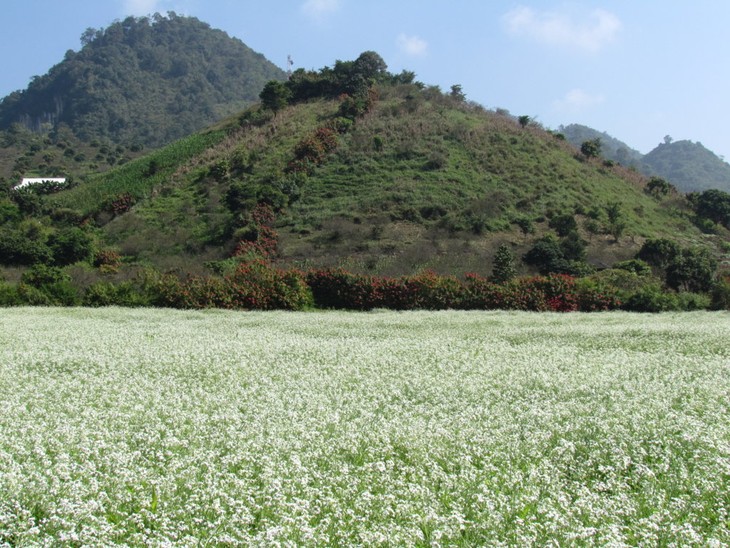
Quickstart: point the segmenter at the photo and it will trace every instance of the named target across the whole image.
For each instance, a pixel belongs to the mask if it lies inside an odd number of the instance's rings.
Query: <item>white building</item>
[[[62,185],[66,184],[67,178],[23,178],[20,183],[14,186],[13,188],[16,189],[22,188],[33,184],[48,183],[56,183]]]

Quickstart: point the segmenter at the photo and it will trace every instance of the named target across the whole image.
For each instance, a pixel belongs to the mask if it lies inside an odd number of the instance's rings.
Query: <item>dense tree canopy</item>
[[[690,200],[698,216],[712,221],[730,228],[730,193],[715,189],[711,189],[703,192],[690,195]]]
[[[260,98],[263,106],[275,113],[287,105],[288,101],[291,96],[291,92],[284,83],[275,80],[271,80],[265,85],[260,95]]]
[[[290,92],[289,97],[292,102],[298,102],[317,97],[335,97],[342,94],[353,96],[364,96],[369,88],[375,83],[387,80],[403,83],[410,83],[414,77],[413,73],[405,72],[398,76],[388,73],[386,64],[380,55],[372,51],[365,51],[355,61],[345,61],[337,60],[333,68],[325,67],[318,71],[307,71],[303,69],[299,69],[293,72],[290,79],[285,84]],[[277,95],[281,95],[280,89]]]
[[[166,17],[158,14],[150,18],[129,17],[103,30],[87,29],[82,36],[82,49],[77,52],[69,51],[62,62],[55,66],[45,75],[34,79],[26,90],[12,93],[0,103],[0,130],[19,122],[34,131],[52,129],[61,124],[67,124],[82,139],[106,138],[118,143],[157,146],[193,132],[255,101],[266,82],[273,79],[284,80],[284,73],[238,40],[196,19],[169,13]]]

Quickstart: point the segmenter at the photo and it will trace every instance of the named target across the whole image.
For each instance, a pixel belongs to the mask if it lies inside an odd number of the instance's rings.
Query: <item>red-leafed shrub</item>
[[[128,193],[124,193],[117,196],[110,201],[106,209],[115,215],[120,215],[128,211],[132,208],[136,201],[132,195]]]
[[[272,310],[276,309],[301,310],[312,305],[311,292],[305,281],[303,273],[295,270],[285,270],[276,268],[266,261],[259,259],[241,264],[233,273],[225,277],[207,276],[196,276],[181,280],[176,276],[169,274],[162,275],[147,285],[148,291],[152,293],[152,301],[155,305],[176,308],[218,308],[252,310]]]
[[[321,127],[316,130],[313,137],[319,143],[322,150],[327,154],[334,151],[338,145],[336,129],[330,127]]]
[[[567,312],[581,310],[604,310],[616,308],[619,302],[599,293],[577,292],[574,278],[564,275],[541,276],[517,279],[505,284],[495,284],[480,276],[473,274],[467,275],[465,281],[461,281],[452,276],[442,276],[430,271],[411,276],[392,278],[354,274],[341,269],[327,269],[308,272],[307,281],[312,289],[315,304],[319,307],[364,310],[375,308],[386,308],[400,310],[427,309],[433,310],[453,308],[458,309],[494,309]]]
[[[305,274],[299,271],[278,269],[263,258],[242,262],[232,274],[222,277],[196,277],[182,281],[173,276],[161,276],[154,285],[154,304],[182,308],[203,308],[212,307],[257,310],[287,309],[298,310],[314,305],[319,308],[358,310],[385,308],[396,310],[435,310],[448,309],[546,311],[558,312],[611,310],[619,308],[621,302],[615,297],[589,285],[577,284],[573,277],[565,275],[540,276],[516,279],[504,284],[495,284],[477,274],[468,274],[464,281],[451,276],[441,276],[429,270],[412,276],[394,277],[381,277],[353,273],[340,268],[313,270]]]
[[[94,266],[98,267],[103,273],[112,273],[117,271],[121,264],[121,255],[113,249],[102,249],[101,250],[97,250],[94,256]]]
[[[372,301],[372,307],[385,308],[396,310],[411,310],[415,308],[416,297],[414,293],[414,288],[409,286],[405,278],[401,277],[377,277],[372,279],[373,294]]]
[[[324,308],[336,308],[358,310],[368,310],[374,308],[386,308],[398,310],[459,308],[463,300],[464,286],[459,280],[450,276],[441,276],[429,271],[412,276],[395,278],[371,276],[351,273],[341,269],[326,269],[308,272],[307,281],[312,290],[316,306]]]
[[[277,254],[278,242],[278,235],[276,231],[270,227],[262,226],[257,227],[254,235],[254,239],[250,240],[243,240],[239,241],[233,253],[233,257],[242,257],[246,256],[255,257],[262,257],[268,259],[274,258]]]
[[[295,146],[294,151],[294,157],[288,164],[287,170],[292,173],[311,173],[314,168],[324,162],[327,156],[337,148],[337,131],[330,127],[320,127],[312,134],[306,137]]]
[[[233,307],[243,309],[268,310],[278,309],[293,310],[301,310],[312,305],[312,295],[302,272],[295,270],[285,270],[276,268],[264,260],[257,260],[241,264],[232,275],[225,277],[226,286],[230,287]]]
[[[473,274],[469,274],[466,279],[467,293],[465,301],[465,308],[474,309],[494,309],[509,310],[542,311],[548,310],[549,307],[545,293],[538,283],[541,279],[540,277],[515,279],[505,284],[496,284],[483,277]]]
[[[557,275],[541,276],[515,279],[506,284],[495,284],[480,276],[473,274],[468,274],[466,278],[468,293],[465,307],[473,309],[502,309],[532,311],[553,311],[564,312],[581,310],[582,301],[576,288],[575,279],[566,275]],[[586,293],[585,306],[610,306],[611,300],[600,301],[596,295],[595,303],[591,304],[590,296]]]
[[[569,275],[559,274],[551,274],[547,276],[524,279],[520,281],[528,292],[536,295],[541,292],[544,296],[544,301],[538,298],[534,300],[538,307],[537,310],[545,310],[559,312],[578,311],[578,301],[576,292],[575,279]]]
[[[275,215],[271,207],[266,204],[260,203],[253,210],[250,215],[250,224],[249,228],[246,232],[246,237],[238,242],[233,253],[233,257],[243,257],[271,259],[277,256],[279,236],[272,226],[275,219]]]
[[[453,276],[440,276],[431,271],[426,271],[403,279],[403,285],[407,295],[411,300],[409,308],[418,309],[428,309],[433,310],[455,308],[462,308],[465,296],[465,289],[464,284]],[[390,307],[385,302],[383,307]]]
[[[465,279],[466,293],[464,301],[464,308],[469,309],[481,310],[490,309],[508,309],[505,286],[491,282],[488,279],[473,273],[467,273]]]

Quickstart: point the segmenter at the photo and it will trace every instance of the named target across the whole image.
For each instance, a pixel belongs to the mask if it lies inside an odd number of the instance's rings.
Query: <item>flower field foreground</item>
[[[0,545],[440,545],[730,545],[730,314],[720,313],[637,315],[615,312],[586,315],[491,312],[256,313],[125,309],[20,309],[0,309]]]

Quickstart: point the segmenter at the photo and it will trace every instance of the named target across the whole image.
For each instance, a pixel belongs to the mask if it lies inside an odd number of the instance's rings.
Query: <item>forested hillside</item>
[[[671,182],[682,192],[691,192],[718,189],[730,192],[730,165],[699,143],[694,143],[688,140],[674,141],[668,140],[661,144],[643,157],[642,164],[647,174],[660,176]]]
[[[0,130],[9,130],[14,123],[41,134],[67,127],[73,135],[85,142],[96,140],[137,148],[155,147],[185,136],[245,107],[257,98],[264,84],[271,79],[284,79],[284,72],[238,40],[194,18],[170,14],[145,18],[129,17],[102,30],[88,29],[81,38],[83,46],[79,52],[68,51],[64,59],[45,75],[35,78],[25,90],[12,93],[0,103]]]

